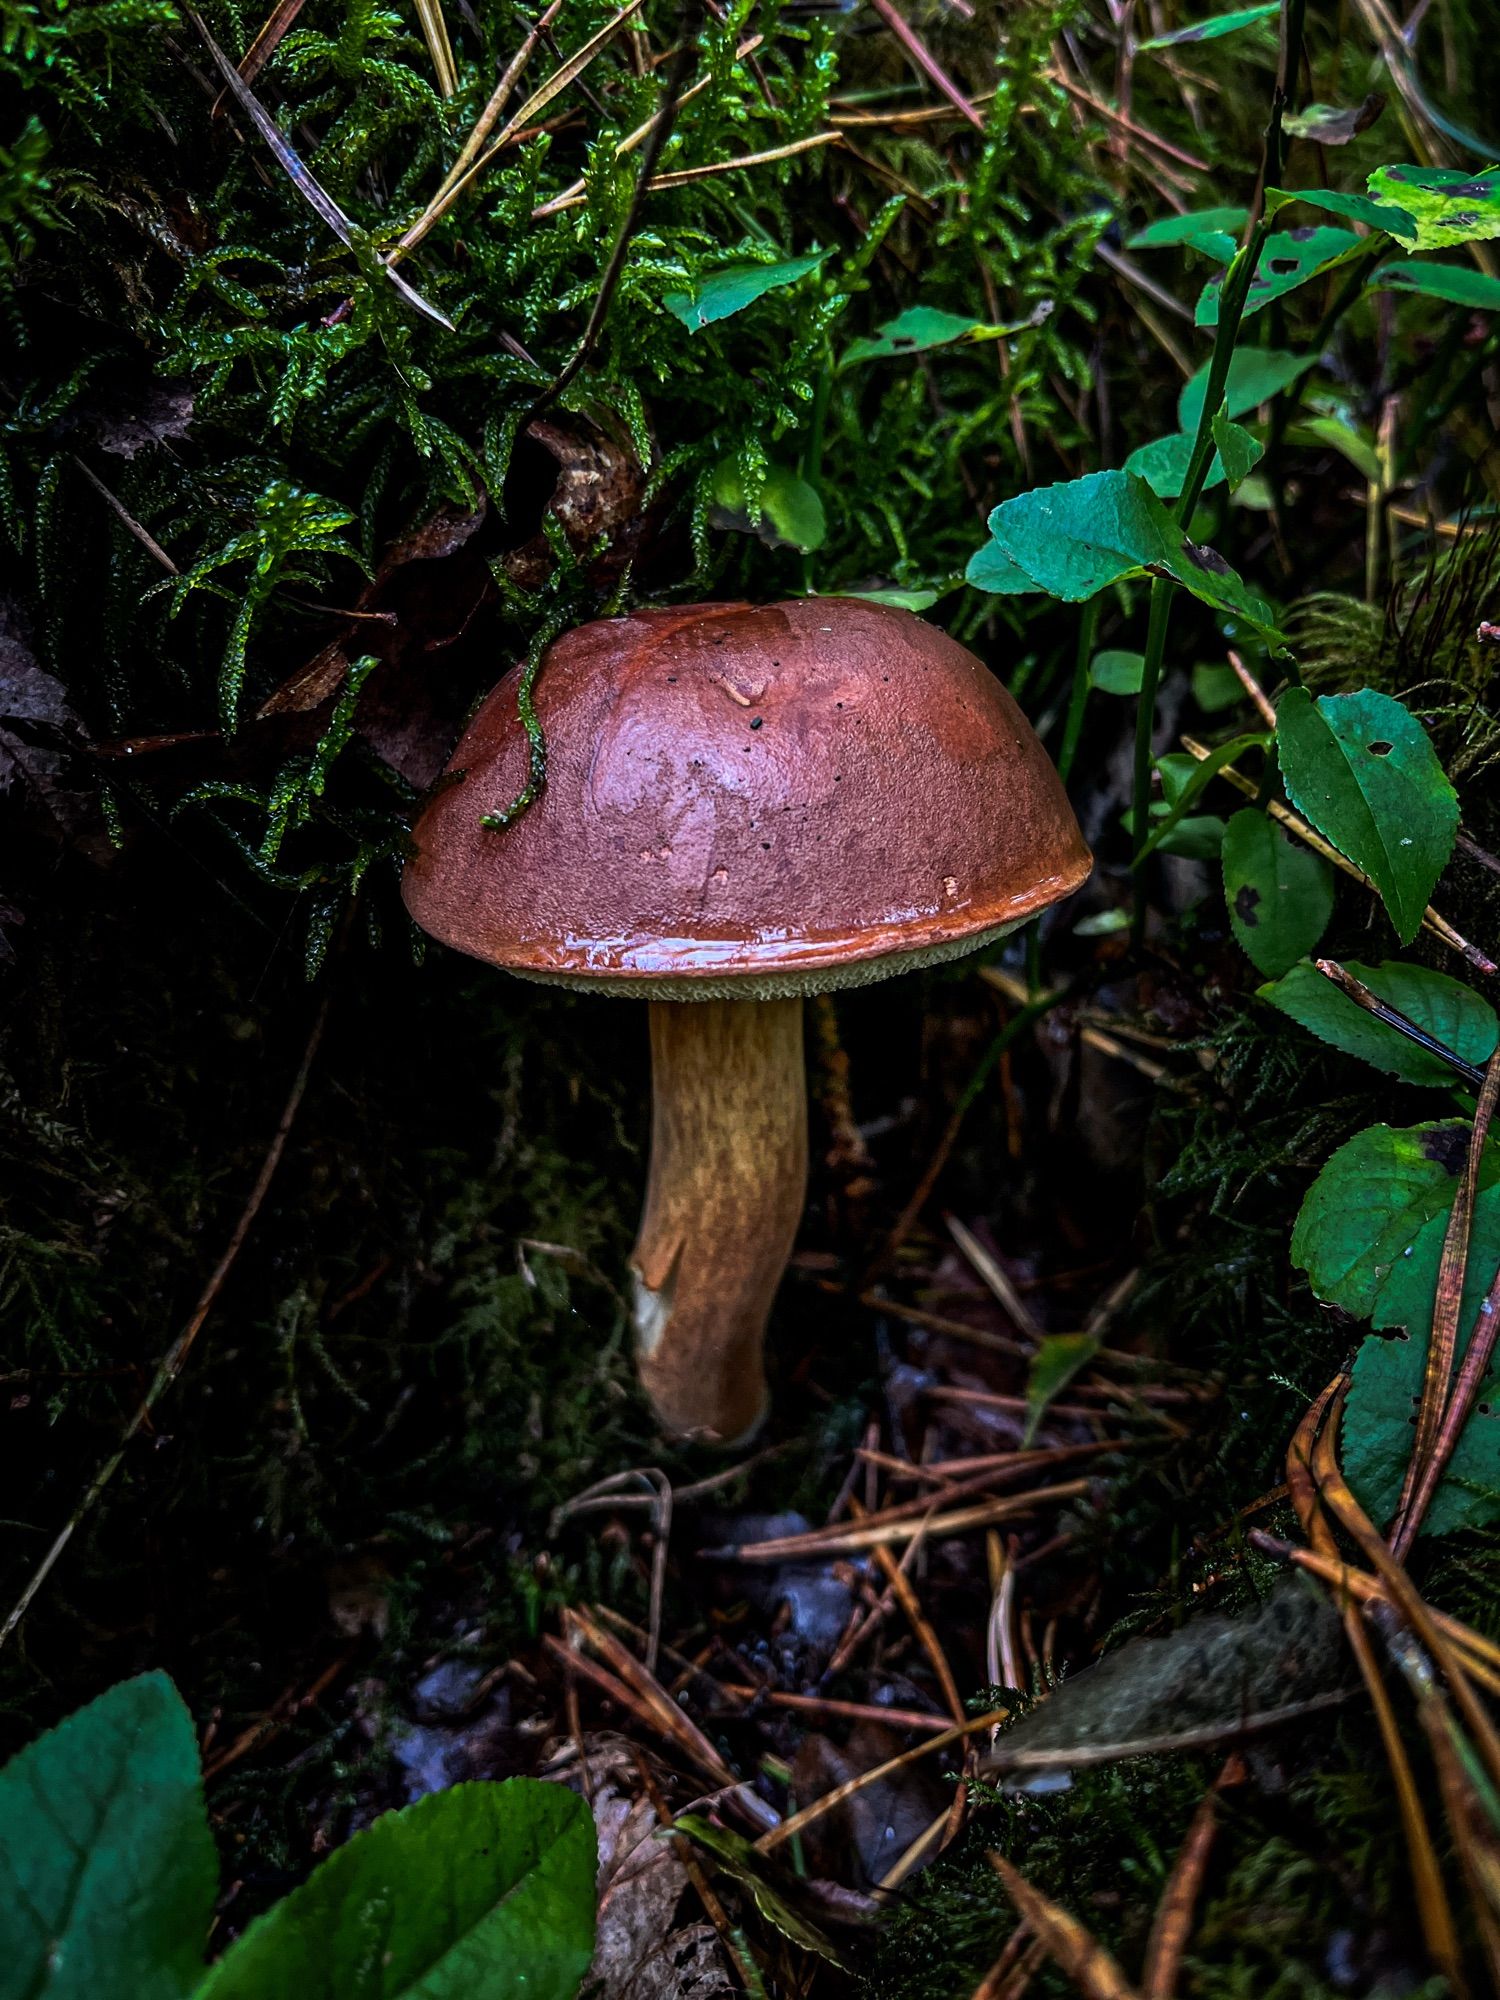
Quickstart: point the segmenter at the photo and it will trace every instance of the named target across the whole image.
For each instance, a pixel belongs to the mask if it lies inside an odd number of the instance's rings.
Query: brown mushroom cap
[[[503,811],[525,783],[528,745],[517,712],[517,674],[507,676],[480,707],[451,759],[450,776],[419,818],[402,891],[421,927],[462,951],[524,976],[661,999],[791,995],[857,984],[971,950],[1080,886],[1092,862],[1053,765],[1011,697],[979,661],[944,633],[907,612],[859,600],[822,597],[765,606],[726,604],[649,610],[576,628],[551,647],[536,685],[536,710],[546,738],[547,782],[538,800],[502,832],[483,828],[481,815]]]

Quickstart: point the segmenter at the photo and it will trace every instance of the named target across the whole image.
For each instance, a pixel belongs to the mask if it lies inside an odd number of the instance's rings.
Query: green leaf
[[[0,1772],[0,1962],[5,1992],[40,2000],[101,2000],[104,1995],[129,1996],[129,2000],[178,2000],[198,1986],[218,1878],[217,1857],[203,1801],[196,1735],[187,1709],[166,1675],[152,1673],[117,1685],[15,1756]]]
[[[819,268],[831,252],[824,250],[793,259],[770,263],[739,263],[727,266],[705,277],[693,291],[666,294],[663,304],[691,333],[735,315],[772,290],[788,286]]]
[[[323,1862],[309,1880],[248,1927],[209,1974],[196,2000],[572,2000],[591,1962],[594,1939],[595,1831],[584,1801],[561,1785],[514,1777],[504,1782],[464,1784],[383,1816]]]
[[[1002,337],[1014,329],[919,305],[905,311],[879,329],[874,337],[854,340],[839,361],[840,370],[870,359],[897,358],[956,343],[972,344]]]
[[[1401,238],[1410,238],[1417,229],[1416,219],[1408,210],[1398,205],[1381,203],[1364,194],[1323,189],[1297,190],[1268,189],[1266,195],[1266,213],[1272,216],[1288,205],[1300,202],[1369,226]]]
[[[1277,983],[1260,988],[1261,996],[1324,1041],[1412,1084],[1450,1088],[1459,1080],[1450,1066],[1371,1014],[1309,964],[1297,964]],[[1467,1061],[1477,1065],[1487,1062],[1500,1035],[1494,1010],[1482,997],[1460,981],[1420,966],[1394,961],[1372,968],[1350,961],[1346,968],[1374,993]]]
[[[930,587],[898,588],[893,587],[864,590],[851,589],[830,593],[821,593],[856,599],[866,602],[890,606],[918,613],[925,611],[938,601],[943,592]]]
[[[1228,417],[1236,419],[1266,402],[1314,366],[1317,358],[1273,348],[1237,348],[1232,355],[1225,387],[1225,406]],[[1192,436],[1199,426],[1210,366],[1207,362],[1187,381],[1179,397],[1178,416],[1182,430]]]
[[[749,1890],[761,1915],[792,1942],[842,1968],[843,1962],[837,1950],[818,1925],[802,1914],[772,1881],[766,1863],[747,1838],[697,1815],[687,1813],[675,1820],[670,1831],[687,1837],[714,1856],[722,1868]]]
[[[1116,469],[1030,491],[999,505],[989,517],[990,532],[1002,551],[1042,589],[1065,601],[1082,601],[1120,579],[1144,571],[1166,575],[1215,608],[1241,617],[1275,647],[1282,643],[1267,605],[1248,591],[1236,573],[1213,549],[1193,543],[1141,477]]]
[[[1333,911],[1334,891],[1331,868],[1322,857],[1284,835],[1265,812],[1246,806],[1229,820],[1223,848],[1224,893],[1235,938],[1257,969],[1273,975],[1285,972],[1318,943]]]
[[[1346,229],[1322,226],[1273,233],[1265,241],[1246,298],[1243,317],[1247,318],[1311,280],[1335,269],[1363,251],[1367,240]],[[1196,307],[1195,324],[1205,328],[1217,328],[1222,280],[1214,279],[1205,286]]]
[[[1413,1441],[1413,1415],[1422,1391],[1428,1334],[1390,1337],[1377,1334],[1367,1337],[1356,1356],[1341,1435],[1342,1467],[1362,1507],[1377,1527],[1386,1527],[1397,1509]],[[1423,1533],[1439,1535],[1491,1525],[1500,1514],[1500,1382],[1492,1369],[1485,1372],[1476,1401],[1423,1524]],[[1490,1271],[1500,1251],[1499,1234],[1490,1252]]]
[[[1289,427],[1286,434],[1288,442],[1301,446],[1326,446],[1340,452],[1370,484],[1378,484],[1381,477],[1380,461],[1374,446],[1349,424],[1334,416],[1321,415],[1311,417]]]
[[[1181,855],[1191,852],[1194,858],[1212,858],[1218,855],[1225,830],[1222,822],[1214,819],[1211,831],[1206,821],[1187,822],[1187,812],[1222,769],[1234,762],[1248,748],[1265,748],[1269,740],[1263,732],[1238,735],[1202,759],[1175,752],[1156,760],[1163,787],[1165,810],[1156,829],[1142,845],[1131,866],[1138,868],[1158,847]],[[1184,835],[1181,829],[1191,825],[1192,832]]]
[[[1300,687],[1284,693],[1276,711],[1282,773],[1290,798],[1304,817],[1374,882],[1403,944],[1414,938],[1433,888],[1451,852],[1458,822],[1457,798],[1420,723],[1396,699],[1369,688],[1347,695],[1312,698]]]
[[[1124,469],[1143,478],[1160,500],[1171,500],[1179,496],[1186,482],[1196,440],[1195,433],[1184,431],[1157,439],[1135,449],[1126,460]],[[1225,474],[1222,459],[1216,451],[1202,485],[1206,492],[1224,482]]]
[[[826,534],[826,519],[820,495],[810,484],[791,468],[776,464],[768,466],[761,492],[758,516],[751,520],[739,468],[732,458],[724,460],[716,469],[712,479],[713,526],[732,531],[756,534],[771,547],[791,547],[807,554],[821,546]]]
[[[1451,1214],[1451,1202],[1419,1229],[1407,1250],[1394,1263],[1380,1285],[1370,1315],[1377,1329],[1400,1330],[1425,1340],[1432,1323],[1443,1246]],[[1475,1200],[1460,1317],[1460,1332],[1471,1328],[1500,1261],[1500,1184],[1483,1187]],[[1456,1149],[1467,1142],[1467,1128],[1461,1128],[1453,1141]]]
[[[1372,196],[1398,204],[1414,218],[1414,231],[1401,233],[1411,238],[1413,248],[1420,250],[1439,248],[1459,242],[1500,237],[1500,167],[1492,166],[1474,175],[1451,169],[1403,165],[1376,168],[1366,182]]]
[[[1478,310],[1500,310],[1500,279],[1467,267],[1413,259],[1407,263],[1382,266],[1369,281],[1371,289],[1406,291],[1436,298]]]
[[[965,580],[975,587],[990,594],[1009,595],[1036,593],[1041,587],[993,540],[975,552],[965,570]]]
[[[1244,697],[1244,688],[1231,667],[1215,662],[1196,662],[1191,671],[1191,683],[1194,702],[1207,714],[1215,715],[1237,705]]]
[[[1402,1129],[1375,1124],[1341,1146],[1318,1175],[1303,1202],[1292,1238],[1292,1260],[1306,1272],[1316,1296],[1360,1319],[1376,1316],[1382,1324],[1392,1305],[1376,1308],[1391,1273],[1404,1262],[1415,1263],[1420,1239],[1439,1248],[1467,1149],[1470,1127],[1465,1121],[1443,1120]],[[1492,1187],[1500,1176],[1500,1149],[1487,1145],[1481,1162],[1480,1189]]]
[[[1134,695],[1140,691],[1145,657],[1140,653],[1122,650],[1106,650],[1095,654],[1089,664],[1088,675],[1090,684],[1100,691],[1118,695]]]
[[[1268,19],[1280,11],[1280,0],[1262,0],[1262,4],[1232,11],[1142,42],[1138,46],[1140,50],[1145,51],[1216,39],[1241,30],[1257,22]]]
[[[1218,456],[1232,491],[1237,489],[1264,453],[1264,446],[1248,430],[1231,420],[1222,407],[1211,419],[1211,430]]]
[[[1049,1405],[1096,1356],[1101,1346],[1100,1338],[1087,1332],[1043,1335],[1031,1360],[1026,1385],[1026,1423],[1020,1449],[1029,1450]]]
[[[1248,210],[1242,207],[1213,207],[1184,214],[1164,216],[1135,234],[1127,243],[1128,248],[1157,248],[1179,246],[1192,243],[1199,236],[1225,234],[1236,237],[1242,232],[1248,219]]]

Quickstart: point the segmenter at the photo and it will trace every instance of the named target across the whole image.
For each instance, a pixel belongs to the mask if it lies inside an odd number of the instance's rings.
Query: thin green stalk
[[[802,467],[803,477],[821,499],[821,471],[826,420],[834,372],[834,359],[830,342],[815,385]],[[812,552],[802,555],[803,590],[810,594],[813,589],[813,563]]]
[[[1087,600],[1083,607],[1080,623],[1073,681],[1062,741],[1057,761],[1058,773],[1066,784],[1070,775],[1082,729],[1089,690],[1089,670],[1098,623],[1099,601],[1098,597]]]

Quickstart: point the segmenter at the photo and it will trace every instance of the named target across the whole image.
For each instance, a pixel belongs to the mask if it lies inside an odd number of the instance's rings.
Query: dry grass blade
[[[767,1853],[799,1833],[858,1792],[927,1756],[1009,1719],[1010,1710],[1001,1708],[956,1726],[875,1766],[829,1791],[763,1835],[756,1843],[758,1852]]]
[[[437,90],[443,98],[454,96],[458,86],[457,70],[440,0],[414,0],[419,22],[432,60]]]
[[[319,184],[243,80],[196,11],[190,5],[184,9],[223,76],[230,94],[254,125],[299,193],[335,236],[348,247],[354,247],[354,228],[348,217]],[[387,276],[400,297],[424,316],[453,332],[453,322],[438,308],[430,303],[388,265]]]
[[[935,1630],[924,1612],[912,1582],[885,1547],[877,1545],[873,1551],[875,1559],[932,1666],[950,1711],[956,1723],[963,1724],[966,1719],[965,1709],[944,1650]],[[864,1511],[851,1495],[849,1507],[857,1520],[863,1517]]]
[[[1217,1830],[1217,1800],[1222,1791],[1245,1780],[1246,1766],[1237,1752],[1227,1760],[1213,1786],[1199,1803],[1154,1917],[1142,1972],[1143,2000],[1173,2000],[1197,1902]]]
[[[958,1217],[948,1213],[944,1218],[945,1226],[964,1256],[1016,1325],[1029,1340],[1039,1344],[1043,1336],[1042,1328],[1000,1263]]]
[[[1442,1250],[1416,1431],[1390,1547],[1399,1560],[1410,1549],[1442,1470],[1432,1463],[1453,1379],[1473,1212],[1483,1151],[1500,1091],[1500,1054],[1499,1050],[1489,1061],[1474,1118],[1466,1161],[1460,1176]]]
[[[927,77],[957,111],[978,130],[984,130],[984,121],[969,100],[934,57],[891,0],[870,0],[874,9],[900,43],[918,70]]]
[[[1286,830],[1345,874],[1377,893],[1369,878],[1293,811],[1273,799],[1266,803],[1265,810]],[[1486,975],[1500,974],[1500,966],[1464,937],[1429,904],[1423,913],[1422,926]],[[1217,775],[1251,799],[1258,797],[1259,784],[1231,765],[1225,765]],[[1208,747],[1192,736],[1184,735],[1181,740],[1185,749],[1200,762],[1212,755]]]
[[[439,192],[389,253],[390,264],[416,246],[455,203],[460,194],[493,161],[540,112],[577,79],[638,11],[644,0],[627,0],[627,4],[556,70],[514,113],[491,144],[450,173]]]
[[[247,84],[252,84],[301,13],[307,0],[280,0],[256,36],[238,65],[239,76]],[[212,115],[216,117],[222,115],[227,91],[220,94],[214,105]]]
[[[1091,1936],[1075,1918],[1034,1887],[1001,1855],[991,1850],[989,1858],[1017,1910],[1057,1964],[1088,2000],[1141,2000],[1112,1955]]]
[[[746,1562],[772,1562],[807,1554],[831,1555],[862,1552],[922,1534],[932,1537],[961,1532],[1083,1496],[1090,1489],[1088,1480],[1077,1480],[1029,1493],[1008,1496],[966,1509],[914,1519],[902,1508],[900,1518],[872,1519],[860,1527],[813,1530],[808,1533],[702,1551],[704,1560],[730,1560]],[[929,1495],[922,1504],[930,1506],[934,1503]]]

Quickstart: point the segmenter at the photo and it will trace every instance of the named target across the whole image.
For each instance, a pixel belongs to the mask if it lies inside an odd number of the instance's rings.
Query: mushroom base
[[[645,1206],[633,1258],[637,1352],[641,1380],[665,1430],[720,1446],[741,1442],[759,1426],[768,1404],[762,1354],[765,1324],[800,1222],[806,1194],[808,1149],[801,999],[652,1002],[650,1013],[653,1083],[651,1158]]]

